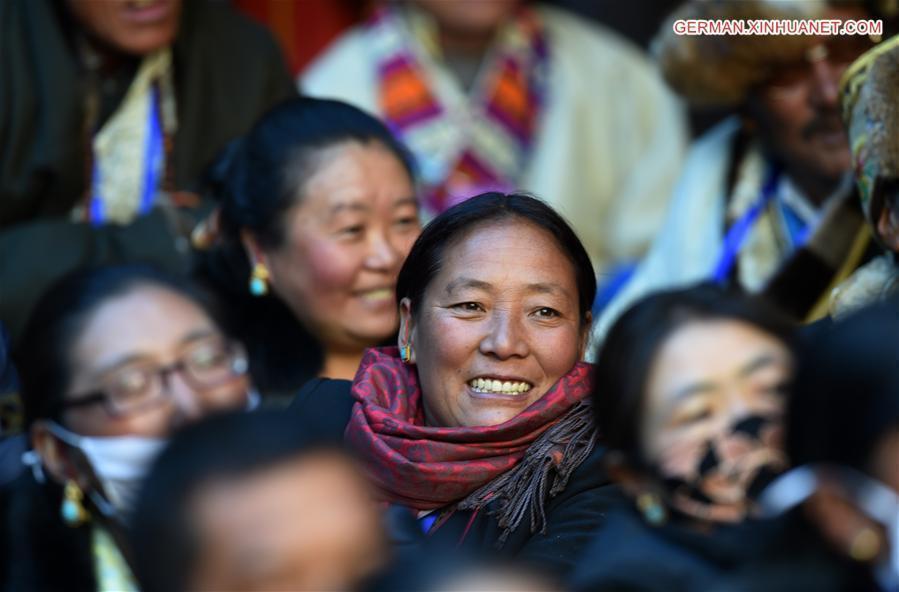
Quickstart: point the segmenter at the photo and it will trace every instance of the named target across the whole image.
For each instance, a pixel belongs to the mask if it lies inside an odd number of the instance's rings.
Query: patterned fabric
[[[432,510],[459,501],[516,467],[541,435],[578,408],[577,404],[587,397],[591,389],[591,364],[579,363],[542,397],[514,418],[500,425],[480,427],[433,427],[425,425],[421,392],[415,368],[402,363],[397,348],[368,349],[351,388],[355,403],[346,432],[346,439],[362,456],[385,500],[420,510]]]
[[[111,536],[104,528],[97,526],[92,530],[93,540],[92,546],[97,585],[97,590],[101,592],[137,592],[138,588],[130,569]]]
[[[76,207],[75,217],[97,224],[108,222],[127,224],[139,215],[147,213],[151,208],[164,179],[166,154],[165,138],[173,135],[176,127],[173,90],[171,79],[171,50],[167,48],[144,58],[136,76],[120,106],[93,138],[92,145],[94,167],[90,199],[86,211]]]
[[[875,258],[856,270],[851,276],[841,283],[832,291],[829,311],[831,316],[838,321],[843,319],[863,308],[886,299],[899,292],[899,266],[894,253],[889,252]]]
[[[876,217],[882,207],[882,196],[877,197],[878,203],[874,203],[874,185],[878,177],[894,178],[899,176],[899,144],[896,140],[895,127],[898,113],[895,107],[896,65],[899,60],[899,35],[876,46],[861,56],[846,70],[841,81],[840,96],[843,118],[847,128],[861,204],[867,220],[876,229]]]
[[[435,29],[425,15],[412,9],[405,20],[390,7],[378,12],[368,26],[373,49],[377,54],[380,108],[386,121],[419,158],[419,168],[425,187],[425,204],[432,214],[439,213],[461,200],[485,190],[511,190],[515,188],[530,155],[544,98],[547,63],[547,48],[539,16],[533,11],[525,8],[500,31],[482,66],[470,96],[466,96],[459,83],[447,70],[436,65],[439,60]]]

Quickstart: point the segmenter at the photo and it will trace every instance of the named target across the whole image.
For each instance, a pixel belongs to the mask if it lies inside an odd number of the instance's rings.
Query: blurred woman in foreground
[[[605,463],[611,476],[624,487],[633,503],[612,513],[579,564],[573,579],[576,589],[700,590],[766,543],[766,532],[750,519],[756,511],[753,494],[787,465],[781,441],[786,390],[792,374],[791,329],[761,305],[711,285],[655,294],[636,304],[616,322],[599,352],[593,400],[599,429],[609,448]]]
[[[265,410],[250,414],[222,414],[197,423],[177,433],[154,465],[137,507],[132,532],[137,574],[143,592],[184,592],[188,590],[352,590],[384,565],[388,558],[388,548],[379,510],[371,498],[370,487],[351,457],[339,447],[319,437],[314,430],[298,430],[292,418],[279,410]]]
[[[61,280],[41,299],[29,321],[15,357],[33,449],[30,460],[33,470],[25,473],[2,494],[3,532],[6,553],[0,578],[6,590],[135,590],[124,532],[145,473],[174,428],[218,410],[250,407],[254,398],[246,375],[247,361],[242,348],[225,337],[204,299],[188,284],[148,268],[125,266],[83,271]]]

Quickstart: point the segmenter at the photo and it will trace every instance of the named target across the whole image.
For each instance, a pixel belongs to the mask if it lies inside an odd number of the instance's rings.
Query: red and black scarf
[[[489,501],[498,501],[500,526],[511,532],[530,509],[532,531],[544,526],[542,492],[554,495],[563,489],[571,472],[589,455],[595,445],[596,433],[588,400],[592,382],[592,365],[580,362],[542,397],[514,418],[500,425],[480,427],[431,427],[425,425],[421,392],[415,367],[403,364],[396,348],[368,349],[351,388],[355,403],[346,432],[346,440],[363,458],[370,476],[386,501],[401,504],[418,510],[430,510],[451,506],[463,509],[480,509]],[[552,474],[552,485],[546,487]]]

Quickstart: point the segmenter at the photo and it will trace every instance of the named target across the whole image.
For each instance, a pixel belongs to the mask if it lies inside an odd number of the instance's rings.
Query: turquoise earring
[[[252,295],[258,297],[265,296],[268,292],[268,286],[269,272],[265,265],[261,263],[257,263],[253,268],[249,283],[249,290]]]
[[[668,518],[667,512],[658,495],[651,493],[642,493],[637,498],[636,503],[638,508],[645,519],[651,525],[657,527],[666,523]]]
[[[64,496],[60,510],[61,516],[66,525],[73,527],[77,527],[89,521],[90,515],[84,507],[82,502],[83,498],[83,494],[77,483],[73,480],[68,480],[64,487]]]
[[[407,345],[400,346],[400,354],[402,362],[406,364],[410,364],[412,359],[411,352],[411,346]]]

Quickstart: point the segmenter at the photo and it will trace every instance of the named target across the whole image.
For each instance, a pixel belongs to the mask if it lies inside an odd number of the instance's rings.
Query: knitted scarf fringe
[[[545,533],[546,529],[545,505],[548,500],[564,490],[572,473],[591,453],[597,443],[597,431],[594,423],[592,407],[587,399],[578,403],[568,414],[547,430],[530,445],[521,461],[512,469],[478,489],[456,504],[455,508],[461,510],[480,510],[490,502],[497,502],[489,513],[497,519],[502,532],[497,543],[497,548],[501,548],[509,536],[520,524],[527,514],[530,519],[530,531]]]

